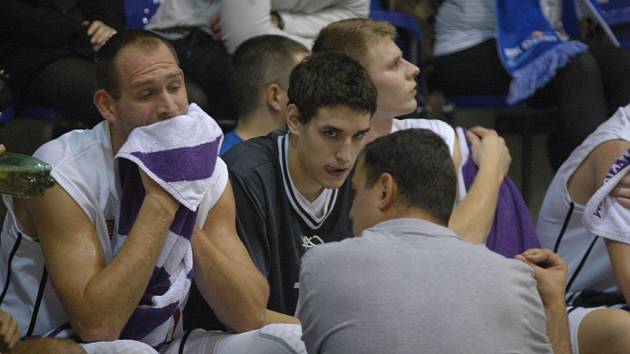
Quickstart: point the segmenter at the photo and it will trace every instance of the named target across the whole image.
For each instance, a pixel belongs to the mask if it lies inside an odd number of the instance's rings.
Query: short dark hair
[[[406,129],[379,138],[368,144],[358,159],[362,159],[366,177],[366,188],[372,187],[383,173],[388,173],[392,175],[398,186],[398,198],[409,207],[418,208],[431,214],[447,226],[455,200],[457,180],[454,165],[447,145],[442,138],[432,131],[425,129]]]
[[[274,35],[262,35],[245,40],[236,50],[232,58],[233,73],[230,82],[230,88],[239,119],[253,112],[257,107],[260,94],[271,84],[275,83],[285,90],[289,84],[289,77],[292,69],[298,63],[295,56],[302,53],[308,54],[309,50],[301,44],[284,36]]]
[[[334,53],[330,52],[312,55],[296,66],[291,74],[288,93],[289,101],[297,106],[300,112],[300,121],[304,124],[308,124],[317,113],[319,109],[325,107],[330,108],[340,106],[346,107],[356,112],[364,112],[373,115],[376,109],[376,103],[377,91],[369,76],[362,66],[357,61],[342,53]]]
[[[115,61],[120,52],[125,48],[132,46],[139,46],[151,50],[157,48],[160,44],[164,44],[172,53],[176,61],[179,61],[176,52],[173,46],[169,41],[158,35],[152,32],[140,29],[131,29],[116,33],[96,52],[95,61],[95,71],[97,88],[106,90],[111,95],[115,98],[120,98],[120,89],[118,79],[118,72]]]

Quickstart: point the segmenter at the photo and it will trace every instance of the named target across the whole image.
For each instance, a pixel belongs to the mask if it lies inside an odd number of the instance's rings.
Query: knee
[[[610,325],[611,333],[608,339],[609,346],[612,348],[617,348],[619,350],[611,351],[617,353],[626,352],[630,352],[630,313],[624,313],[617,316],[612,320]]]
[[[630,313],[622,310],[614,309],[604,309],[595,311],[586,316],[580,325],[578,337],[579,341],[579,350],[581,354],[598,353],[630,353]]]

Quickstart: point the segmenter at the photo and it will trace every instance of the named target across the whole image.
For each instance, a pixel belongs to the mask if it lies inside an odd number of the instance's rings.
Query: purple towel
[[[500,187],[496,210],[491,230],[487,238],[486,244],[489,249],[506,257],[511,258],[530,248],[537,248],[541,246],[535,232],[535,228],[527,207],[519,191],[513,182],[506,176]],[[478,167],[474,161],[471,153],[462,168],[462,172],[465,186],[467,190],[471,187],[478,172]],[[468,149],[470,150],[470,144],[467,140]]]

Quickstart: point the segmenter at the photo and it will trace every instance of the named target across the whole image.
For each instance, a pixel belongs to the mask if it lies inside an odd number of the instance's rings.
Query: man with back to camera
[[[304,255],[300,280],[301,288],[298,314],[303,326],[303,338],[309,353],[408,353],[419,352],[442,353],[553,353],[569,353],[566,313],[563,300],[566,266],[559,257],[545,250],[533,249],[519,256],[523,261],[542,264],[552,269],[543,269],[532,264],[534,273],[522,262],[505,258],[480,245],[465,242],[447,226],[456,192],[456,176],[447,146],[439,136],[429,130],[409,129],[379,138],[368,144],[359,156],[352,182],[355,195],[350,215],[353,222],[353,232],[357,237],[316,247]],[[537,278],[541,295],[536,290],[537,283],[532,274]],[[418,176],[424,176],[424,183],[418,183]]]

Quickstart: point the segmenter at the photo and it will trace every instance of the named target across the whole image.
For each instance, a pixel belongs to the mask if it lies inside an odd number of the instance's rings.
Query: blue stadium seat
[[[608,1],[588,0],[586,2],[593,13],[598,20],[600,25],[606,32],[610,38],[617,47],[630,47],[630,0],[612,0]]]
[[[13,107],[9,106],[10,107],[6,107],[4,110],[0,111],[0,124],[6,123],[7,122],[14,118],[15,114]]]
[[[157,10],[159,6],[160,0],[125,0],[125,12],[127,20],[127,28],[132,29],[141,29],[149,22],[150,18],[154,15]]]

